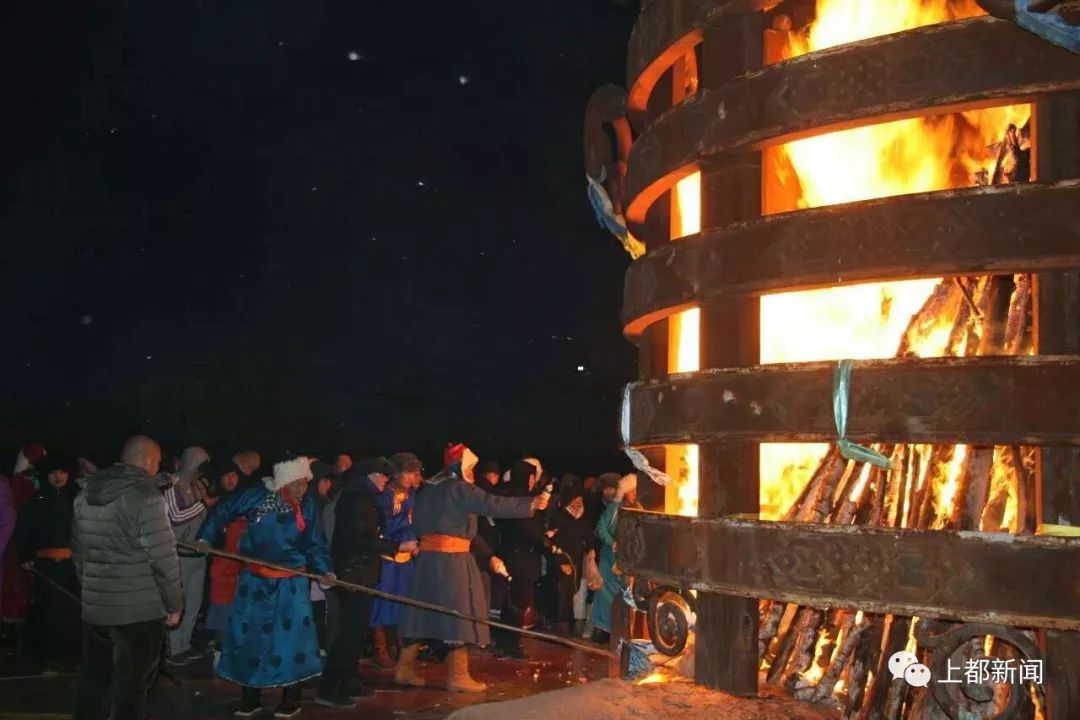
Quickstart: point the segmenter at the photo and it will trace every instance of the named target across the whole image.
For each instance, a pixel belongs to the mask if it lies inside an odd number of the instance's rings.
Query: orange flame
[[[774,163],[766,169],[780,185],[797,185],[793,207],[778,207],[776,201],[765,205],[774,212],[974,185],[978,172],[993,173],[993,158],[986,148],[999,141],[1009,122],[1022,127],[1032,112],[1029,104],[932,117],[908,119],[820,135],[789,143],[766,154]],[[819,360],[888,358],[894,356],[906,326],[940,279],[865,284],[763,296],[761,303],[761,363],[802,362]],[[818,0],[816,19],[804,32],[789,33],[784,59],[854,41],[984,14],[972,0]],[[793,501],[828,448],[822,444],[761,445],[762,516],[778,518]],[[946,355],[949,327],[944,323],[921,329],[911,346],[916,355],[930,357]],[[954,492],[960,465],[950,464],[946,492]],[[918,472],[919,487],[925,481],[923,469]],[[911,502],[910,494],[900,499],[902,506]]]

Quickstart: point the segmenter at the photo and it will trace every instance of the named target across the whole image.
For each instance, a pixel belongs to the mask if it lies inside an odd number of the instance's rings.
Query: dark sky
[[[634,10],[609,0],[431,2],[355,0],[194,1],[190,2],[5,3],[2,13],[5,88],[0,220],[3,339],[0,343],[0,449],[12,455],[21,441],[38,440],[53,450],[111,461],[126,434],[146,431],[177,453],[183,444],[203,443],[220,452],[246,447],[326,452],[343,446],[362,453],[415,449],[433,466],[446,439],[465,439],[483,456],[535,451],[555,470],[599,471],[617,461],[618,389],[634,375],[635,354],[620,332],[618,314],[627,255],[596,225],[586,199],[581,144],[583,110],[590,91],[602,83],[624,83],[625,50]]]

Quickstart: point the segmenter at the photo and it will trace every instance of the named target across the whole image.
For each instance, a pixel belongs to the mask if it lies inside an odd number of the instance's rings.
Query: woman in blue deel
[[[282,699],[274,714],[278,718],[290,718],[300,712],[301,682],[321,674],[322,669],[314,620],[309,597],[309,580],[299,575],[255,564],[247,564],[240,573],[228,631],[215,670],[220,677],[242,686],[242,699],[234,715],[247,718],[259,712],[262,688],[282,687]],[[318,511],[315,501],[305,493],[312,476],[309,458],[299,457],[274,464],[272,477],[263,478],[262,485],[232,496],[212,510],[200,533],[200,541],[219,544],[230,521],[243,517],[248,525],[239,545],[239,553],[271,563],[326,576],[331,580],[329,550],[317,519]]]

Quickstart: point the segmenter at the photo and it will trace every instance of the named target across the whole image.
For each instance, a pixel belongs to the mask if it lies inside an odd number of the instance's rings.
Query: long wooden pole
[[[609,650],[578,642],[570,639],[526,629],[498,622],[490,619],[472,616],[450,608],[382,591],[363,585],[348,582],[337,579],[329,580],[325,576],[299,569],[268,562],[252,557],[195,544],[177,541],[179,547],[195,552],[208,554],[229,559],[247,564],[254,564],[312,579],[328,585],[339,587],[350,591],[363,593],[387,600],[455,617],[471,622],[487,625],[544,641],[562,645],[584,652],[618,659],[618,654]]]

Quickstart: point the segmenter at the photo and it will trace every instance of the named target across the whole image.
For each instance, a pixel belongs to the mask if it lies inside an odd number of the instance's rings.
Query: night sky
[[[175,454],[186,444],[203,444],[220,454],[252,446],[269,458],[282,449],[325,454],[343,448],[362,454],[415,450],[431,469],[448,439],[465,440],[482,456],[510,461],[522,452],[538,452],[552,471],[594,472],[622,468],[618,452],[618,389],[635,374],[635,350],[622,338],[618,318],[627,254],[596,224],[586,198],[581,142],[584,105],[595,86],[625,82],[625,51],[636,8],[610,0],[490,0],[456,3],[363,0],[7,3],[2,12],[6,96],[0,200],[2,350],[0,354],[0,460],[6,473],[20,443],[36,440],[55,452],[113,462],[126,435],[145,431]]]

